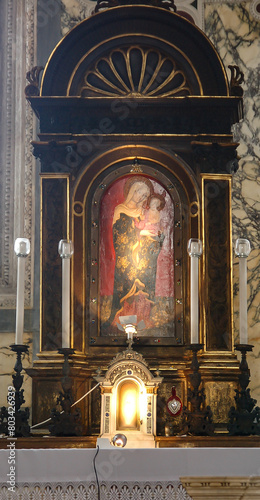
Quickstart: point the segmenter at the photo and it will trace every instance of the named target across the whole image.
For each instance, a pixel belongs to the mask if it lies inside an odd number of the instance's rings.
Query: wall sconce
[[[127,439],[125,435],[123,434],[118,433],[112,438],[111,443],[116,447],[125,447],[127,442]]]

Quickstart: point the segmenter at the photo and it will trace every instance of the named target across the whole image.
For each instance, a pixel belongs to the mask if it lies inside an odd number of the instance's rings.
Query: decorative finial
[[[133,162],[132,167],[130,171],[130,173],[134,173],[135,174],[139,173],[143,173],[142,167],[140,165],[137,157],[136,157]]]

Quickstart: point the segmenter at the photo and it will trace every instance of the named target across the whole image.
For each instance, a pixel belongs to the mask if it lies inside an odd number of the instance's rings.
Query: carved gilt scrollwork
[[[112,366],[117,363],[125,360],[130,361],[136,361],[143,364],[144,366],[148,367],[148,365],[146,361],[141,354],[128,348],[125,351],[117,353],[117,354],[112,360],[109,365],[110,366]]]
[[[241,86],[241,85],[244,81],[244,74],[237,65],[229,65],[228,68],[230,69],[231,73],[230,87],[230,91],[231,95],[236,96],[243,96],[243,90]]]
[[[37,96],[39,95],[39,84],[40,74],[41,72],[44,68],[41,66],[36,66],[26,73],[26,79],[30,82],[28,83],[30,84],[25,87],[25,93],[26,97]]]
[[[131,368],[136,376],[141,379],[144,383],[147,383],[148,379],[148,377],[144,370],[137,364],[133,364],[133,363],[129,364],[125,363],[127,364],[121,364],[115,367],[115,369],[110,373],[109,380],[112,386],[113,385],[120,379],[120,378],[126,374],[128,369]]]
[[[119,4],[118,0],[97,0],[97,4],[94,10],[93,9],[93,14],[94,14],[104,9],[105,9],[118,6]]]

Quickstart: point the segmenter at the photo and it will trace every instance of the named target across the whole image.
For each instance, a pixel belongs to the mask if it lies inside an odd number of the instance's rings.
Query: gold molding
[[[87,170],[91,168],[102,159],[109,155],[120,151],[125,152],[123,151],[129,148],[135,148],[138,152],[138,147],[148,151],[153,151],[169,158],[169,162],[176,161],[183,170],[186,169],[186,173],[190,176],[198,201],[200,200],[199,193],[199,187],[197,183],[195,175],[189,165],[176,153],[170,154],[168,152],[153,146],[150,146],[146,144],[136,144],[125,144],[105,151],[96,157],[89,163],[85,165],[86,167],[79,176],[73,190],[72,200],[73,204],[78,200],[75,200],[75,194],[80,183]],[[138,158],[142,161],[150,161],[162,166],[166,170],[174,174],[182,186],[186,194],[187,198],[189,198],[185,185],[178,176],[177,174],[170,169],[169,165],[150,156],[140,156],[138,153]],[[136,154],[133,154],[124,156],[108,162],[105,167],[98,171],[92,178],[92,184],[99,175],[111,166],[122,161],[132,161],[136,158]],[[87,195],[90,188],[89,185],[85,195]]]
[[[96,134],[92,133],[69,133],[65,132],[59,133],[51,133],[48,132],[44,133],[39,133],[39,137],[55,137],[59,136],[65,137],[67,136],[72,139],[77,138],[87,138],[88,136],[95,137],[109,138],[113,137],[118,138],[125,137],[141,138],[147,137],[153,139],[160,137],[165,137],[166,139],[177,138],[186,138],[195,137],[199,138],[206,137],[216,137],[223,138],[221,137],[232,139],[232,134],[228,134],[198,133],[193,134],[183,133],[178,134],[174,133],[163,133],[159,134],[155,133],[151,134],[143,133],[145,134],[135,133],[111,133],[105,134],[101,133]],[[230,142],[225,143],[220,144],[230,146]],[[198,142],[198,145],[203,144],[202,142]],[[212,141],[207,144],[211,145]],[[85,99],[93,99],[89,97]],[[50,143],[46,140],[46,144]]]
[[[64,100],[66,103],[71,102],[74,100],[82,100],[83,99],[91,101],[92,100],[99,100],[97,99],[104,100],[104,102],[110,101],[112,102],[114,99],[114,97],[95,97],[91,96],[84,98],[80,96],[74,95],[70,96],[66,95],[47,95],[45,96],[33,96],[28,99],[31,104],[41,102],[55,100],[60,100],[60,101]],[[242,97],[238,96],[214,95],[191,95],[187,96],[177,96],[173,98],[167,98],[168,101],[174,100],[185,100],[189,99],[195,102],[201,99],[206,101],[208,99],[214,102],[213,100],[222,100],[228,102],[242,102]],[[144,99],[156,101],[158,99],[152,96],[151,97],[147,97]],[[201,134],[196,133],[197,136]],[[221,135],[220,133],[215,135]],[[233,137],[230,133],[229,135]],[[73,134],[69,134],[70,136]]]
[[[260,476],[255,476],[245,477],[241,476],[235,477],[222,477],[211,476],[207,477],[181,477],[180,479],[181,483],[193,500],[232,500],[250,500],[254,499],[256,500],[260,498]]]

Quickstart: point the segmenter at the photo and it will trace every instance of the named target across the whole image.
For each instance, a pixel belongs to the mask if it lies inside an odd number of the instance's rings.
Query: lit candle
[[[62,348],[70,348],[70,259],[74,252],[73,243],[69,240],[60,240],[58,249],[61,259],[62,257]]]
[[[25,270],[25,258],[29,255],[30,251],[30,243],[28,239],[24,238],[18,238],[15,240],[14,249],[15,253],[18,257],[17,262],[17,287],[16,310],[16,325],[15,344],[23,344],[24,319],[24,292]]]
[[[191,259],[190,262],[190,323],[191,343],[194,344],[199,343],[199,259],[202,253],[202,242],[198,239],[189,239],[187,249]]]
[[[235,248],[235,252],[239,259],[239,300],[240,322],[240,344],[247,344],[248,340],[247,329],[247,258],[251,252],[250,242],[246,239],[241,238],[236,240]]]

